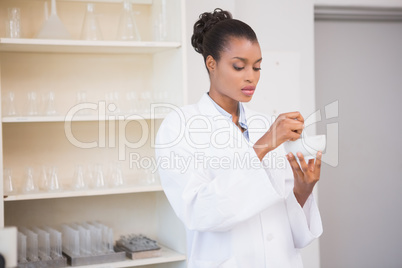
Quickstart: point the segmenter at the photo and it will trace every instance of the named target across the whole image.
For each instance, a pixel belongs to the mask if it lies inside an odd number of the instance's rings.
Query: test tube
[[[21,36],[21,23],[20,8],[12,7],[13,8],[8,8],[8,20],[6,20],[6,36],[10,38],[20,38]]]
[[[91,255],[91,241],[90,230],[89,230],[82,226],[78,224],[72,224],[73,228],[77,229],[79,231],[80,247],[80,256],[86,256]]]
[[[43,230],[36,227],[32,229],[38,236],[38,246],[39,258],[42,260],[51,260],[50,238],[50,234],[47,232]]]
[[[38,235],[31,230],[26,228],[21,228],[21,232],[25,234],[27,238],[27,260],[33,262],[33,261],[37,261],[39,260],[38,255]]]
[[[63,251],[67,251],[68,252],[73,256],[80,256],[79,233],[79,231],[67,225],[63,225],[62,227],[63,243]]]
[[[107,241],[107,248],[109,253],[113,253],[114,251],[114,235],[113,230],[112,228],[108,228]]]
[[[91,236],[91,249],[92,255],[97,255],[101,253],[102,253],[101,246],[101,229],[93,225],[88,223],[84,223],[83,226],[84,226],[90,230]]]
[[[62,236],[61,232],[58,231],[49,227],[44,227],[44,228],[50,235],[50,255],[52,259],[58,259],[62,258],[62,242],[61,238]]]
[[[108,237],[109,227],[108,227],[105,225],[98,222],[92,222],[90,223],[101,231],[101,238],[99,250],[103,253],[107,253],[108,251]]]
[[[26,235],[21,232],[18,232],[18,263],[26,263],[27,261],[27,239]]]

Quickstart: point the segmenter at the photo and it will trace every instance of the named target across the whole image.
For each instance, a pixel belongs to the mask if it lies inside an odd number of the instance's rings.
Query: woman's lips
[[[242,92],[246,95],[248,96],[252,96],[253,95],[255,91],[255,87],[253,86],[247,86],[243,88],[242,87]]]

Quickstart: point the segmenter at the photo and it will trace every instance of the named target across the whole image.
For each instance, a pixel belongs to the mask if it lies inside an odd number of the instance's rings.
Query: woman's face
[[[247,102],[251,100],[260,77],[260,67],[262,59],[261,54],[261,50],[258,42],[254,40],[254,42],[244,38],[231,38],[228,43],[228,46],[221,52],[219,61],[216,62],[212,57],[207,58],[207,66],[210,73],[212,94],[214,95],[223,101],[230,101],[229,99],[242,102]],[[209,61],[213,61],[211,66]]]

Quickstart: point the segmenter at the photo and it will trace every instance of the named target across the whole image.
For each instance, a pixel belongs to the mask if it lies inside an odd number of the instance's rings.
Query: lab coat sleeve
[[[293,173],[292,171],[288,170],[288,174],[293,174],[288,176],[285,182],[286,206],[287,206],[288,216],[292,232],[295,248],[301,248],[305,247],[321,235],[323,231],[321,219],[317,204],[314,198],[313,194],[311,194],[304,204],[303,208],[301,207],[296,198],[293,191],[294,182]]]
[[[220,170],[219,175],[212,176],[210,171],[195,159],[196,150],[187,144],[184,132],[184,121],[171,113],[165,119],[162,123],[157,134],[155,151],[157,160],[161,183],[167,197],[175,212],[189,230],[206,231],[227,231],[240,222],[244,221],[256,215],[282,198],[277,193],[273,187],[263,167],[254,167],[231,169],[231,168]],[[240,149],[239,154],[248,154],[257,157],[252,147]],[[168,163],[163,166],[163,162]]]

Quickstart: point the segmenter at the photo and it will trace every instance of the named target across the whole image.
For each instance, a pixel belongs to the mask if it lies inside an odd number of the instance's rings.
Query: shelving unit
[[[163,246],[161,246],[161,256],[147,259],[130,260],[122,261],[124,262],[109,263],[107,267],[111,267],[115,268],[120,267],[134,267],[152,264],[163,264],[171,262],[184,261],[185,259],[185,255],[181,254],[176,253],[178,252],[173,251],[170,249]],[[75,266],[77,268],[99,268],[99,264],[97,265]]]
[[[7,7],[17,7],[21,9],[22,39],[5,38],[5,26],[0,23],[0,88],[2,105],[0,131],[2,161],[0,165],[1,182],[0,191],[3,200],[0,204],[0,226],[15,226],[48,225],[56,227],[67,222],[98,220],[113,228],[115,237],[130,233],[140,233],[156,240],[163,246],[161,257],[87,266],[81,267],[154,267],[185,268],[185,230],[173,212],[159,183],[149,184],[142,183],[144,170],[152,167],[138,167],[140,159],[152,159],[154,152],[153,143],[158,127],[167,112],[126,112],[131,104],[127,100],[128,93],[134,92],[143,106],[142,93],[169,93],[168,103],[179,106],[184,105],[186,90],[184,0],[169,0],[166,9],[168,20],[168,38],[163,41],[154,41],[152,35],[154,19],[162,4],[162,0],[133,0],[133,9],[141,12],[136,18],[143,41],[139,42],[113,40],[121,8],[121,0],[94,0],[95,8],[99,15],[100,26],[103,31],[104,41],[86,41],[79,38],[87,0],[57,0],[57,13],[74,39],[70,40],[37,39],[33,38],[43,22],[43,10],[44,0],[33,1],[27,0],[6,0],[0,2],[0,17],[7,18]],[[32,167],[38,177],[41,165],[57,166],[59,178],[63,185],[70,185],[75,165],[102,164],[106,169],[108,164],[116,161],[120,163],[127,183],[125,187],[72,191],[70,186],[58,192],[43,192],[5,196],[3,186],[3,168],[13,170],[13,182],[19,190],[23,184],[25,167]],[[77,93],[85,91],[89,101],[98,105],[91,115],[68,114],[77,103]],[[28,92],[36,92],[38,97],[38,116],[27,116],[27,96]],[[46,96],[50,91],[54,93],[57,115],[45,115]],[[119,114],[100,113],[100,102],[117,103],[122,110]],[[7,110],[7,96],[11,91],[15,96],[16,115],[8,115]],[[106,100],[105,96],[112,92],[118,100]],[[96,145],[86,149],[78,144],[90,144]],[[69,130],[75,141],[67,135]]]
[[[101,117],[96,115],[80,116],[75,116],[72,118],[66,118],[66,116],[13,116],[3,117],[2,120],[3,123],[18,123],[51,122],[72,122],[95,121],[108,121],[113,120],[126,119],[130,116],[130,120],[146,120],[163,119],[166,114],[156,114],[151,117],[150,114],[135,114],[131,115],[117,115]]]
[[[42,192],[27,194],[12,195],[8,196],[4,196],[4,201],[10,201],[33,200],[44,199],[67,198],[74,197],[95,196],[123,194],[133,193],[137,193],[154,192],[163,191],[161,185],[140,185],[138,186],[129,186],[116,188],[100,189],[93,189],[76,191],[66,190],[61,191],[57,192]]]
[[[135,54],[153,54],[173,49],[180,48],[181,44],[178,42],[145,42],[123,41],[97,41],[75,40],[57,40],[35,39],[22,39],[0,38],[0,52],[28,52],[61,53],[105,53],[128,54],[126,53]]]

